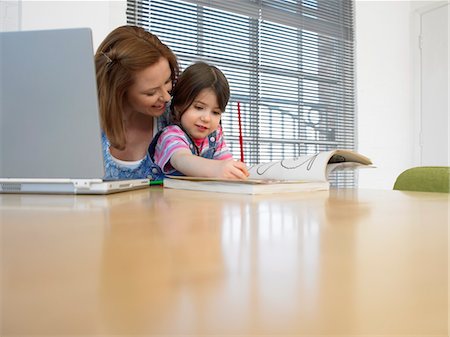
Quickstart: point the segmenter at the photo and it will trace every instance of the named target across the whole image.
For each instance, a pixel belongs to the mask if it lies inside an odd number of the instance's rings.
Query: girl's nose
[[[209,122],[210,120],[210,112],[205,110],[200,117],[201,120],[205,122]]]

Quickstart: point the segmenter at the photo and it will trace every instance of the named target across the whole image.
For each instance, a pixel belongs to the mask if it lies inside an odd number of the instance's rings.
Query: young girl
[[[231,153],[226,145],[220,123],[221,115],[225,110],[230,94],[228,82],[223,73],[217,68],[202,62],[197,62],[190,66],[183,72],[174,88],[171,109],[172,124],[161,131],[159,138],[154,140],[155,144],[154,162],[160,167],[165,174],[238,179],[245,179],[249,175],[246,166],[243,162],[233,160]]]

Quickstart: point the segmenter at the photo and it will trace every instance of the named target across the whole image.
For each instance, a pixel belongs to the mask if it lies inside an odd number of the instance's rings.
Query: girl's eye
[[[145,95],[150,97],[156,94],[154,93],[156,92],[149,92],[151,93],[146,93]]]
[[[220,111],[214,111],[212,112],[216,115],[221,115],[222,112]]]

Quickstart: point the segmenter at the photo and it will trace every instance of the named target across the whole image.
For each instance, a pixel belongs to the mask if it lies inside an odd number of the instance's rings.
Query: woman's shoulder
[[[158,130],[161,130],[171,124],[170,121],[171,120],[170,113],[170,104],[167,104],[166,107],[165,111],[161,116],[157,117],[157,126]]]
[[[104,159],[107,159],[109,156],[109,151],[110,143],[104,131],[102,131],[101,134],[101,140],[103,153]]]
[[[119,164],[112,156],[109,151],[110,143],[105,133],[102,132],[103,157],[105,170],[105,174],[104,179],[112,180],[123,179],[139,179],[151,177],[159,177],[161,174],[160,170],[151,160],[148,154],[144,157],[140,164],[135,167],[129,167]]]

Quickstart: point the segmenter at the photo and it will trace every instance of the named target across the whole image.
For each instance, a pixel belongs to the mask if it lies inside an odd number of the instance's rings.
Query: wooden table
[[[105,196],[31,195],[0,195],[1,245],[1,336],[25,335],[84,336],[134,335],[149,336],[410,336],[448,336],[448,250],[449,198],[448,194],[370,190],[335,190],[309,193],[248,196],[170,190],[152,187],[148,189]]]

